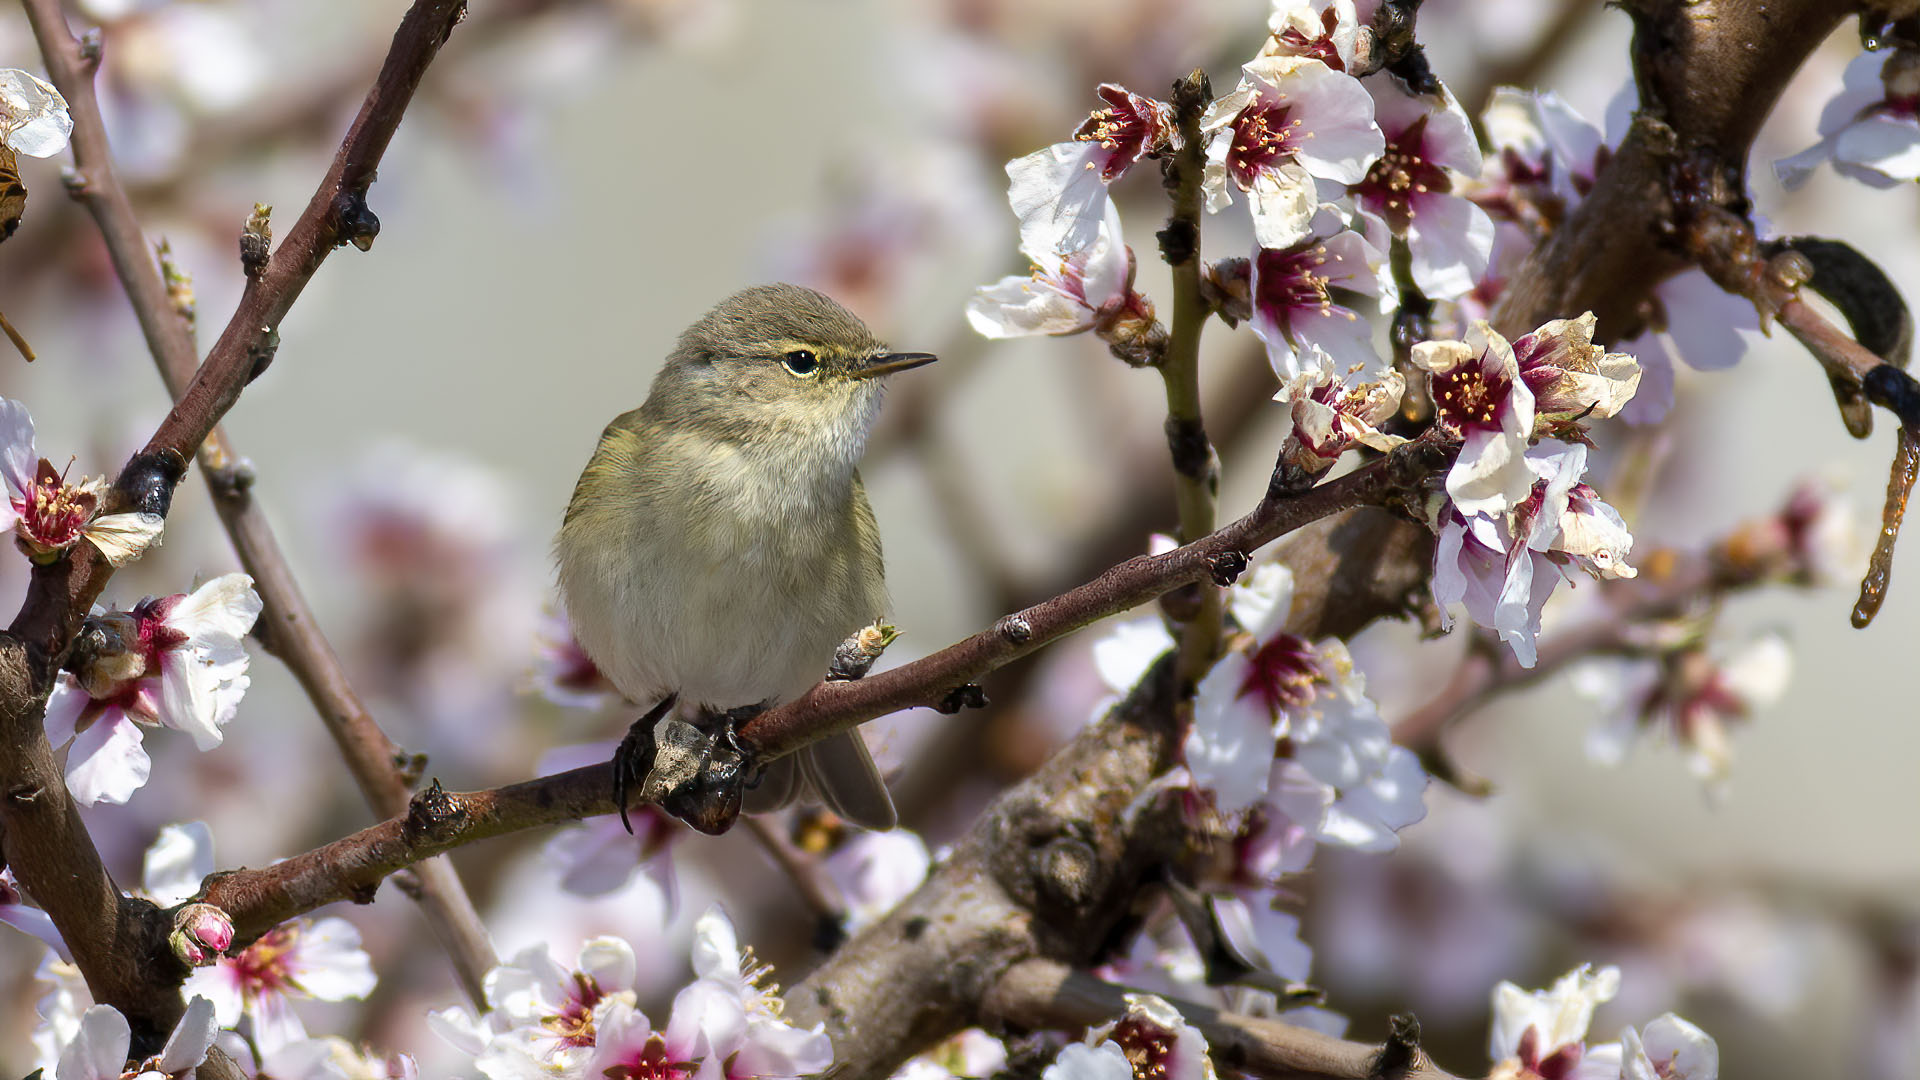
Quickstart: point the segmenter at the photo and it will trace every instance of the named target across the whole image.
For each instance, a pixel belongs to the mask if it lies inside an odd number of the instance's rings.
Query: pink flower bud
[[[185,906],[175,917],[175,928],[168,940],[174,954],[190,966],[199,967],[210,965],[232,945],[234,932],[230,917],[219,908],[209,904],[195,903]]]

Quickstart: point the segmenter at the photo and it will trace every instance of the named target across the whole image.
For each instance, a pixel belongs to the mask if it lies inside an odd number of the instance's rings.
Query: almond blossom
[[[975,331],[988,338],[999,339],[1036,335],[1067,335],[1098,329],[1105,333],[1123,321],[1150,323],[1154,317],[1151,302],[1133,291],[1134,256],[1123,241],[1118,209],[1109,201],[1093,242],[1064,256],[1054,249],[1055,232],[1048,226],[1023,223],[1021,249],[1035,267],[1029,277],[1009,276],[990,286],[980,287],[967,305],[967,319]]]
[[[1718,1080],[1719,1059],[1717,1043],[1699,1027],[1669,1012],[1647,1024],[1643,1032],[1636,1032],[1631,1026],[1622,1030],[1620,1040],[1622,1051],[1620,1080]]]
[[[165,726],[188,733],[202,752],[218,746],[248,686],[248,656],[242,643],[263,607],[248,575],[236,573],[213,579],[191,593],[144,599],[130,611],[111,610],[90,617],[82,638],[90,643],[77,665],[78,673],[62,672],[48,700],[44,718],[49,741],[56,747],[71,743],[67,758],[67,784],[81,805],[124,802],[147,781],[151,765],[142,745],[141,725]]]
[[[1619,414],[1636,393],[1641,375],[1638,363],[1627,353],[1609,352],[1593,343],[1595,316],[1589,311],[1576,320],[1553,320],[1511,343],[1520,375],[1534,397],[1536,417],[1542,425],[1553,426],[1590,418],[1608,418]]]
[[[1407,440],[1379,431],[1377,427],[1396,414],[1404,392],[1405,380],[1397,370],[1389,369],[1376,381],[1350,380],[1335,373],[1331,359],[1319,352],[1319,362],[1283,386],[1274,399],[1288,404],[1290,428],[1281,451],[1281,459],[1309,475],[1319,475],[1355,444],[1386,452]]]
[[[300,919],[276,927],[236,954],[224,957],[188,976],[183,990],[211,1001],[221,1027],[228,1028],[248,1019],[253,1043],[264,1055],[308,1037],[304,1026],[292,1007],[295,1000],[311,998],[324,1001],[363,1000],[376,986],[376,977],[357,930],[344,919],[330,917],[317,920]]]
[[[1492,1075],[1500,1080],[1617,1080],[1621,1066],[1618,1054],[1591,1056],[1585,1040],[1596,1007],[1617,995],[1620,984],[1620,969],[1608,966],[1595,972],[1586,964],[1558,980],[1550,990],[1528,992],[1509,982],[1499,983],[1493,994],[1493,1018],[1489,1041],[1489,1056],[1495,1063]]]
[[[1390,310],[1396,301],[1391,279],[1380,274],[1385,257],[1355,232],[1326,230],[1324,238],[1312,236],[1289,248],[1261,247],[1251,259],[1251,327],[1265,344],[1269,361],[1282,381],[1289,381],[1318,366],[1323,354],[1338,371],[1375,371],[1382,365],[1373,348],[1372,322],[1335,300],[1332,289],[1378,298],[1381,311]]]
[[[1392,235],[1407,240],[1411,276],[1424,294],[1433,299],[1452,299],[1471,291],[1489,266],[1495,225],[1484,209],[1456,191],[1453,171],[1475,177],[1482,171],[1482,156],[1470,122],[1450,90],[1439,100],[1407,94],[1392,78],[1374,78],[1363,81],[1373,98],[1375,119],[1385,138],[1384,151],[1363,179],[1349,188],[1369,243],[1385,251]]]
[[[1025,238],[1030,234],[1050,237],[1049,251],[1061,254],[1073,253],[1096,243],[1110,204],[1107,187],[1141,159],[1173,148],[1177,135],[1169,106],[1108,82],[1096,90],[1106,106],[1093,112],[1068,142],[1055,144],[1008,163],[1009,197]]]
[[[884,832],[857,831],[823,860],[821,866],[846,901],[846,930],[852,933],[879,919],[924,882],[933,863],[923,840],[910,829],[898,828]]]
[[[1522,456],[1532,481],[1523,500],[1505,514],[1465,514],[1452,504],[1439,509],[1433,590],[1444,628],[1451,625],[1453,606],[1460,605],[1474,622],[1495,631],[1525,668],[1534,666],[1544,603],[1575,567],[1597,578],[1633,577],[1636,571],[1625,561],[1634,540],[1617,512],[1580,481],[1586,462],[1586,446],[1545,440]]]
[[[212,1003],[202,996],[190,999],[182,1016],[158,1056],[130,1063],[131,1029],[126,1017],[110,1005],[94,1005],[81,1016],[78,1029],[59,1056],[55,1074],[56,1080],[166,1080],[188,1076],[205,1060],[217,1029]]]
[[[1920,178],[1920,52],[1902,48],[1891,52],[1862,52],[1845,68],[1842,91],[1824,107],[1818,125],[1821,139],[1806,150],[1774,163],[1775,174],[1788,190],[1798,190],[1821,163],[1829,162],[1838,173],[1876,188],[1888,188]]]
[[[10,158],[9,151],[37,158],[50,157],[66,148],[72,130],[72,123],[67,104],[58,90],[50,84],[28,72],[12,68],[0,68],[0,154]]]
[[[1380,131],[1373,121],[1373,101],[1360,82],[1316,59],[1302,56],[1263,56],[1243,66],[1243,76],[1236,90],[1214,101],[1201,120],[1202,131],[1211,137],[1204,183],[1209,211],[1219,211],[1231,202],[1229,185],[1248,194],[1257,242],[1263,248],[1287,248],[1307,238],[1320,201],[1315,180],[1355,185],[1363,180],[1384,146]]]
[[[1359,20],[1353,0],[1275,0],[1269,19],[1269,39],[1262,47],[1261,56],[1286,55],[1314,58],[1338,71],[1347,72],[1355,65],[1360,32]]]
[[[71,960],[70,952],[48,913],[41,909],[27,904],[11,868],[0,869],[0,921],[40,940],[63,959]]]
[[[6,486],[7,502],[0,509],[0,528],[11,528],[31,558],[38,562],[50,562],[84,539],[116,568],[135,560],[159,539],[165,523],[161,515],[137,512],[98,514],[107,485],[103,477],[71,481],[36,451],[32,418],[22,403],[0,397],[0,478]]]
[[[1136,1076],[1156,1077],[1162,1080],[1214,1080],[1216,1074],[1204,1035],[1185,1020],[1170,1003],[1152,994],[1128,993],[1125,997],[1128,1009],[1123,1017],[1107,1027],[1089,1033],[1089,1042],[1099,1039],[1101,1045],[1118,1045]]]
[[[1510,343],[1483,321],[1468,327],[1465,341],[1428,341],[1413,345],[1412,363],[1430,373],[1430,391],[1440,425],[1463,440],[1462,448],[1446,479],[1446,491],[1462,514],[1501,514],[1516,504],[1533,487],[1534,475],[1525,462],[1525,453],[1535,428],[1535,400],[1522,377]]]

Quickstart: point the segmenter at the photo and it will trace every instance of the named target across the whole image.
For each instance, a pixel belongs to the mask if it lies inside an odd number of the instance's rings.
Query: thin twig
[[[1385,1046],[1343,1039],[1280,1021],[1232,1013],[1195,1002],[1176,1000],[1169,1002],[1206,1037],[1211,1056],[1223,1070],[1291,1080],[1376,1080]],[[1127,1012],[1126,988],[1100,980],[1050,958],[1021,961],[1002,974],[980,1004],[985,1018],[1022,1030],[1081,1029],[1116,1020]],[[1391,1075],[1408,1080],[1452,1080],[1454,1075],[1436,1067],[1417,1048],[1412,1063]]]
[[[798,849],[784,833],[776,820],[761,815],[747,814],[741,818],[748,831],[775,864],[791,881],[796,891],[817,917],[838,924],[846,915],[846,904],[836,885],[826,874],[816,858]]]
[[[1172,273],[1173,310],[1167,348],[1159,368],[1164,383],[1167,406],[1166,434],[1174,468],[1180,541],[1189,541],[1214,531],[1219,462],[1205,427],[1201,409],[1199,364],[1200,342],[1209,311],[1201,286],[1201,219],[1205,149],[1199,124],[1212,96],[1206,73],[1197,70],[1175,83],[1171,102],[1180,142],[1167,164],[1165,181],[1173,204],[1169,222],[1160,236],[1162,251]],[[1185,683],[1197,682],[1218,655],[1225,611],[1220,588],[1203,581],[1197,608],[1179,629],[1181,643],[1178,676]]]

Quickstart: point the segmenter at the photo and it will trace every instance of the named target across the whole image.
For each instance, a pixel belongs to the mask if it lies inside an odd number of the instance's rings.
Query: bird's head
[[[688,328],[655,383],[647,408],[664,420],[698,426],[731,441],[827,438],[850,442],[856,456],[879,403],[885,376],[933,362],[932,354],[894,352],[877,340],[857,316],[818,291],[789,284],[755,286],[727,298]]]

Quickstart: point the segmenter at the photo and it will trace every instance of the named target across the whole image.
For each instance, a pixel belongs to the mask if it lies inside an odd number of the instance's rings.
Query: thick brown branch
[[[1380,1066],[1385,1046],[1338,1038],[1276,1020],[1239,1015],[1194,1002],[1175,1001],[1179,1013],[1207,1037],[1210,1054],[1221,1069],[1263,1077],[1305,1080],[1376,1080],[1384,1075]],[[1025,1030],[1076,1030],[1109,1022],[1126,1013],[1125,988],[1103,981],[1053,960],[1031,959],[1012,966],[994,985],[981,1005],[985,1015],[1000,1025]],[[1452,1080],[1453,1075],[1435,1066],[1418,1053],[1412,1066],[1389,1074],[1407,1080]]]

